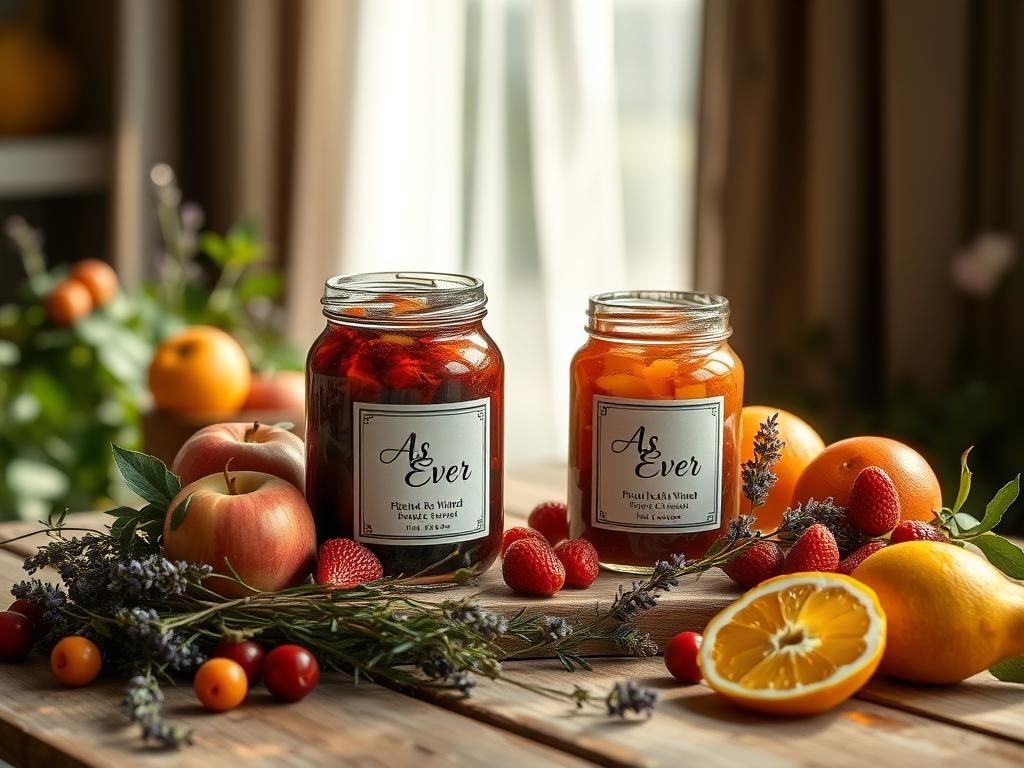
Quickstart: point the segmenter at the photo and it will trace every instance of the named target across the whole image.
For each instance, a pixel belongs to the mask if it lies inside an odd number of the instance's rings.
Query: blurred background
[[[242,409],[302,421],[290,370],[301,370],[305,351],[323,326],[318,303],[325,277],[349,271],[418,269],[467,272],[484,278],[490,298],[489,328],[507,358],[508,462],[564,460],[569,358],[582,341],[587,295],[618,288],[678,288],[723,293],[733,302],[734,345],[747,366],[747,401],[789,408],[810,421],[827,439],[873,432],[906,440],[927,457],[952,495],[961,451],[971,444],[982,499],[1023,467],[1024,277],[1018,264],[1024,213],[1024,2],[1002,0],[0,0],[0,305],[0,518],[102,506],[120,493],[111,476],[109,442],[138,447],[190,425],[153,416],[145,374],[156,344],[179,327],[199,323],[222,327],[238,340],[267,387]],[[95,288],[88,297],[66,282],[69,273]],[[97,262],[116,269],[116,291]]]

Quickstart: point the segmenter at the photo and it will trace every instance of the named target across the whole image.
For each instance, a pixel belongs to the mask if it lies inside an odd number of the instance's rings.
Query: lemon
[[[886,547],[865,560],[853,573],[853,577],[874,589],[889,621],[888,643],[880,670],[884,673],[907,681],[929,683],[954,683],[978,673],[1007,658],[1024,654],[1024,588],[1008,579],[979,555],[946,543],[914,541]]]
[[[881,660],[886,640],[886,617],[873,591],[848,576],[830,573],[798,573],[772,578],[753,588],[711,620],[706,629],[700,651],[700,667],[708,685],[741,706],[770,714],[785,715],[813,714],[832,708],[854,694],[870,678]]]

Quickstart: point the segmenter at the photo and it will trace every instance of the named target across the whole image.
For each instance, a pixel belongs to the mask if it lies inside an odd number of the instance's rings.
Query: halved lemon
[[[867,682],[880,663],[885,648],[886,617],[873,590],[846,575],[827,573],[797,573],[770,579],[750,590],[712,619],[705,630],[699,660],[706,684],[739,705],[769,714],[790,715],[814,714],[832,708],[851,696]]]

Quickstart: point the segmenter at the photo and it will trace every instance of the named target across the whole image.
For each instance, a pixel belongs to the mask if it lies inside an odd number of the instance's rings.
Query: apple
[[[243,410],[262,411],[287,411],[300,414],[304,412],[305,402],[305,375],[299,371],[278,371],[253,374],[249,394],[243,406]]]
[[[304,490],[305,467],[305,454],[303,440],[285,429],[255,422],[242,424],[237,422],[210,425],[198,431],[181,446],[173,462],[172,471],[181,478],[182,485],[187,485],[201,478],[221,472],[230,459],[233,470],[263,472],[275,476],[292,484],[300,491]]]
[[[277,591],[304,582],[316,566],[316,533],[312,516],[303,496],[291,483],[270,474],[248,471],[230,471],[226,466],[221,473],[205,477],[184,487],[172,502],[164,522],[164,553],[168,560],[210,564],[215,574],[231,576],[233,571],[246,584],[260,591]],[[225,597],[240,597],[250,593],[238,582],[213,575],[205,581],[205,586]]]

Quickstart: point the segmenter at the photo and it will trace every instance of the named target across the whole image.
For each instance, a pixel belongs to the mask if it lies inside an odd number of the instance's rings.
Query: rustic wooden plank
[[[542,685],[569,687],[575,682],[602,693],[617,680],[634,679],[658,690],[662,699],[652,719],[610,723],[601,712],[577,712],[568,704],[546,699],[512,686],[482,681],[468,700],[428,691],[418,694],[452,709],[543,743],[558,744],[576,754],[604,764],[626,766],[699,764],[708,768],[742,765],[772,766],[821,766],[825,768],[859,768],[869,762],[880,768],[888,766],[903,768],[914,759],[930,766],[962,766],[966,759],[985,766],[1020,766],[1024,760],[1024,747],[1011,741],[994,738],[927,717],[854,698],[833,711],[815,717],[796,719],[767,718],[736,708],[704,686],[681,686],[668,677],[660,659],[607,659],[592,672],[566,676],[552,659],[506,663],[506,670],[520,679]],[[1024,717],[1024,706],[1018,704],[1008,716]]]
[[[523,609],[569,618],[593,612],[596,605],[607,606],[614,597],[619,584],[628,584],[631,577],[603,571],[588,590],[565,589],[550,598],[530,597],[515,593],[503,583],[499,562],[481,577],[477,585],[470,587],[454,587],[423,596],[428,600],[456,600],[475,596],[479,603],[496,612],[510,616]],[[678,587],[662,596],[657,607],[643,614],[637,623],[660,647],[675,634],[683,630],[701,631],[714,615],[742,593],[720,570],[699,577],[686,577]],[[68,525],[87,528],[104,526],[110,518],[97,512],[70,515]],[[32,553],[47,538],[39,536],[20,540],[4,546],[6,549],[23,557]],[[39,524],[19,523],[0,524],[0,540],[32,530]],[[587,655],[618,655],[622,652],[607,643],[594,643],[582,649]]]
[[[1002,738],[1024,744],[1024,685],[1000,682],[987,671],[957,685],[939,686],[909,686],[884,677],[875,678],[858,694],[860,698]]]
[[[136,729],[118,711],[124,681],[108,678],[81,689],[63,689],[51,677],[44,658],[35,658],[23,664],[4,665],[0,685],[0,758],[19,766],[138,766],[144,753],[147,766],[203,767],[237,761],[249,766],[382,765],[475,765],[506,762],[580,766],[580,759],[516,735],[375,685],[355,686],[338,675],[326,674],[315,692],[297,705],[276,703],[262,687],[254,690],[241,708],[215,716],[200,709],[188,684],[165,688],[167,716],[195,729],[196,746],[175,753],[143,749]],[[0,594],[8,595],[11,584],[24,576],[17,555],[0,551]]]

